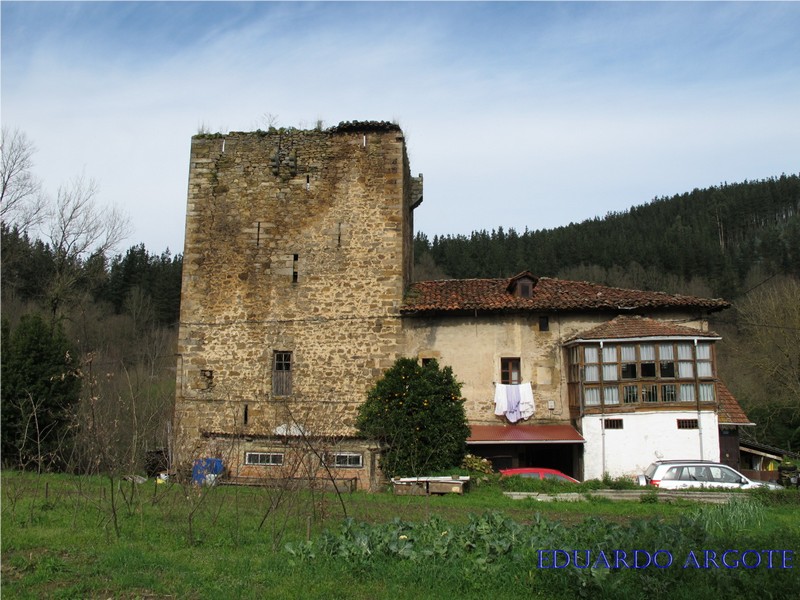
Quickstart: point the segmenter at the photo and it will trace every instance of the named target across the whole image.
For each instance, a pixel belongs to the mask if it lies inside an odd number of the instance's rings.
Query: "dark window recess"
[[[287,396],[291,394],[292,390],[292,352],[286,351],[275,351],[274,354],[272,376],[272,391],[274,396]]]
[[[641,378],[656,378],[656,366],[654,362],[642,362],[641,365]]]
[[[621,365],[621,377],[624,379],[637,379],[637,367],[636,363],[627,363]]]
[[[213,385],[213,376],[214,378],[213,370],[204,369],[200,371],[200,373],[204,384],[206,389],[210,389]]]
[[[435,359],[431,358],[422,358],[421,360],[421,364],[422,366],[426,366],[430,364]]]
[[[677,429],[699,429],[699,424],[697,419],[677,419]]]
[[[244,404],[243,411],[243,424],[246,425],[248,424],[249,413],[248,406],[247,404]]]
[[[519,295],[524,298],[530,298],[532,295],[532,286],[531,282],[527,281],[520,281],[518,284]]]
[[[292,280],[293,283],[297,283],[299,280],[299,273],[298,269],[299,255],[294,253],[293,257],[293,261]]]
[[[520,358],[501,358],[501,384],[521,384],[520,369]]]
[[[675,378],[675,363],[670,361],[662,361],[660,364],[660,376],[663,378]]]
[[[603,419],[603,425],[605,429],[623,429],[623,419]]]
[[[544,332],[549,331],[549,317],[547,316],[540,316],[538,320],[539,320],[539,331]]]

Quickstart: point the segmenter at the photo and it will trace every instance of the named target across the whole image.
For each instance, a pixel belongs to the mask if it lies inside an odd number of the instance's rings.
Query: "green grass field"
[[[357,493],[340,496],[330,493],[248,487],[195,488],[149,481],[141,485],[123,481],[61,475],[37,475],[7,471],[2,474],[2,598],[488,598],[666,598],[735,597],[786,598],[800,595],[800,580],[794,554],[748,554],[744,564],[684,568],[687,556],[721,557],[728,549],[731,564],[747,550],[800,551],[799,493],[744,494],[725,507],[688,502],[613,502],[543,503],[509,500],[494,480],[462,496],[418,497]],[[674,559],[672,566],[636,569],[622,563],[584,567],[539,568],[543,550],[586,551],[580,556],[607,557],[615,550],[666,550]]]

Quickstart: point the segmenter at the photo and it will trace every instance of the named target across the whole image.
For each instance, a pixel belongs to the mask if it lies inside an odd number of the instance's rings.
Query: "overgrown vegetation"
[[[719,507],[686,502],[647,504],[628,502],[539,503],[510,500],[491,482],[463,496],[417,497],[356,493],[344,496],[351,519],[339,520],[334,494],[313,494],[316,512],[306,510],[312,492],[261,487],[185,487],[175,483],[116,481],[114,490],[119,495],[116,533],[108,479],[89,476],[43,475],[7,471],[2,473],[2,573],[4,598],[146,597],[217,598],[442,598],[575,598],[716,597],[728,590],[740,597],[789,598],[800,583],[797,569],[760,568],[683,568],[691,550],[703,561],[705,551],[779,550],[800,548],[800,534],[796,529],[797,491],[782,494],[790,504],[765,505],[772,493],[742,494],[742,501]],[[633,551],[669,551],[674,563],[668,568],[615,568],[613,550]],[[580,551],[579,563],[585,565],[585,551],[591,552],[593,561],[605,552],[613,567],[546,569],[551,560],[548,550]]]
[[[470,432],[461,396],[461,386],[456,380],[450,367],[440,368],[436,360],[428,360],[422,365],[412,358],[400,358],[384,374],[369,392],[366,400],[359,408],[357,424],[360,435],[377,440],[385,446],[381,456],[381,469],[386,477],[417,475],[440,471],[460,465],[466,453],[466,440]]]

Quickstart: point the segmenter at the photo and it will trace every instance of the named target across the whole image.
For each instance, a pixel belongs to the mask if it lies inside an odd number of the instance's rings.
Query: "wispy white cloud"
[[[190,138],[202,121],[209,127],[235,130],[265,127],[264,113],[277,114],[281,125],[313,124],[315,120],[397,119],[406,131],[413,171],[425,173],[426,201],[418,210],[416,226],[429,234],[460,233],[499,226],[542,228],[569,223],[696,187],[797,171],[800,92],[800,4],[628,3],[101,3],[19,4],[3,2],[2,121],[23,128],[38,146],[37,167],[51,189],[83,169],[99,180],[104,198],[126,205],[137,229],[132,242],[144,241],[150,250],[181,249]]]

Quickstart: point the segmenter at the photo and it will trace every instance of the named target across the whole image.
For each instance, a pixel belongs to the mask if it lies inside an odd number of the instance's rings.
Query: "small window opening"
[[[205,386],[205,389],[210,389],[213,385],[213,376],[214,378],[213,370],[203,369],[200,372],[202,379],[203,377],[203,382]]]
[[[699,424],[697,419],[677,419],[677,429],[699,429]]]
[[[514,358],[501,358],[501,384],[508,384],[515,385],[521,383],[520,368],[520,359],[516,357]]]
[[[274,351],[272,375],[272,387],[273,395],[278,396],[287,396],[292,394],[292,351]]]
[[[623,429],[623,419],[603,419],[603,425],[604,429],[609,429],[607,430],[616,429]]]
[[[243,412],[243,424],[246,425],[248,424],[248,420],[249,414],[248,405],[244,403]]]
[[[308,175],[306,175],[306,190],[308,191],[310,188],[310,176]]]
[[[296,284],[299,280],[299,273],[298,269],[299,255],[294,253],[293,257],[293,261],[292,282]]]
[[[549,317],[547,316],[540,316],[539,319],[539,331],[544,332],[550,331],[549,330]]]

